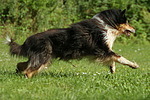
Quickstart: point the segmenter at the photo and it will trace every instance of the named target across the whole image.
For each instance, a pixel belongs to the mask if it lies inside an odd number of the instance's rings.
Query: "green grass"
[[[59,61],[56,59],[53,60],[53,64],[46,70],[31,79],[26,79],[23,75],[19,75],[15,74],[15,70],[17,62],[21,62],[26,60],[26,58],[22,58],[12,57],[8,54],[9,49],[7,45],[1,44],[0,47],[0,100],[57,100],[150,100],[150,81],[149,77],[150,73],[150,45],[143,45],[135,44],[130,45],[116,44],[114,50],[118,53],[124,56],[130,60],[136,62],[140,65],[140,69],[132,69],[127,66],[117,64],[117,69],[115,74],[110,74],[109,69],[105,66],[103,66],[98,63],[89,61],[86,57],[81,60],[71,60],[70,62],[77,67],[73,67],[69,62]]]

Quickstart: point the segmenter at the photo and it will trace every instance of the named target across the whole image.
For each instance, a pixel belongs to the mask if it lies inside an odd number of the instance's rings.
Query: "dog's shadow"
[[[65,78],[70,77],[76,77],[78,75],[76,73],[70,72],[65,73],[67,72],[58,72],[60,73],[54,72],[44,72],[42,73],[38,73],[40,74],[36,75],[38,77],[39,76],[43,77],[41,76],[48,77],[46,76],[51,77],[58,78],[63,77],[67,77]]]
[[[52,77],[56,78],[65,77],[73,77],[78,76],[76,73],[70,72],[65,73],[67,72],[42,72],[40,73],[36,74],[38,75],[33,76],[33,78],[36,77]],[[0,75],[2,79],[2,77],[8,77],[6,78],[11,77],[22,77],[20,78],[26,77],[26,76],[20,73],[16,73],[15,71],[0,71]]]

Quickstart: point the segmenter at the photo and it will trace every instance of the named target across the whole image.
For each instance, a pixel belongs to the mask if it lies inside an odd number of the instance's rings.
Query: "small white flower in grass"
[[[96,74],[100,75],[102,73],[96,72]]]
[[[119,51],[122,51],[120,48]]]
[[[79,73],[76,73],[76,75],[79,75]]]
[[[83,75],[86,74],[88,73],[82,72]]]
[[[96,76],[96,74],[92,74],[95,76]]]

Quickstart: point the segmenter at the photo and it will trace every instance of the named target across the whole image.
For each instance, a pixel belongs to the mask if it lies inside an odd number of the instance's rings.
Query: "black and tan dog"
[[[8,43],[10,47],[10,53],[13,55],[28,57],[29,58],[27,62],[21,62],[17,64],[17,72],[21,72],[27,76],[29,78],[30,78],[37,73],[43,68],[45,68],[49,61],[54,57],[58,57],[61,59],[71,59],[80,58],[84,56],[93,56],[100,61],[107,63],[110,67],[111,74],[115,72],[115,62],[122,63],[120,64],[127,65],[132,68],[136,68],[140,67],[138,65],[115,53],[112,49],[113,44],[116,38],[117,37],[122,34],[130,35],[130,33],[135,33],[135,29],[129,25],[126,17],[125,16],[125,10],[113,9],[110,10],[106,10],[101,12],[97,14],[92,18],[87,20],[82,21],[78,23],[72,24],[69,28],[53,29],[48,30],[44,32],[38,33],[27,38],[23,45],[19,45],[9,38],[7,38]]]

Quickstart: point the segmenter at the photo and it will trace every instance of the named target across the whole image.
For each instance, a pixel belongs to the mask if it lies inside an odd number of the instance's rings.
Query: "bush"
[[[143,34],[146,40],[150,40],[150,26],[149,28],[150,21],[150,17],[149,0],[1,0],[0,3],[0,27],[1,31],[0,32],[1,36],[6,34],[10,34],[13,37],[24,36],[26,37],[37,32],[45,31],[46,30],[52,28],[60,28],[67,27],[72,23],[74,23],[85,19],[90,18],[97,13],[103,10],[116,8],[123,9],[127,9],[127,16],[131,24],[137,29],[136,38],[143,38]]]

